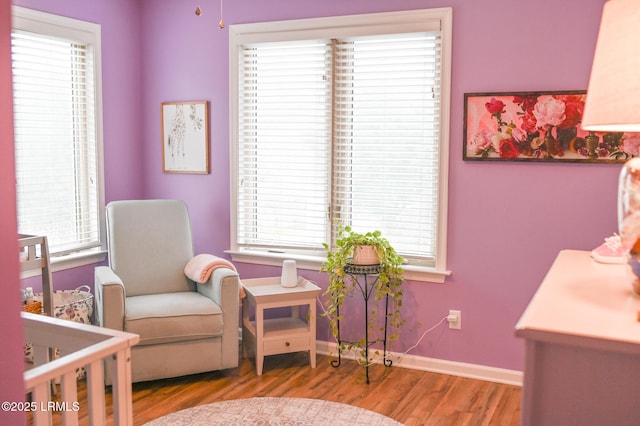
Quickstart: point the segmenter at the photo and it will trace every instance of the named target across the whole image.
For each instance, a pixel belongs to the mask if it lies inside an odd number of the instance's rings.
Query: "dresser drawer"
[[[264,355],[268,355],[285,353],[309,350],[310,346],[310,337],[308,336],[292,336],[288,338],[284,338],[273,340],[265,340],[263,343]]]

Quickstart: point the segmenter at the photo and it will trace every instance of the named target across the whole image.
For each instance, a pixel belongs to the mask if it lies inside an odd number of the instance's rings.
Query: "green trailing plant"
[[[379,257],[379,275],[371,290],[371,298],[377,301],[384,301],[385,297],[389,295],[389,305],[386,319],[388,327],[387,342],[399,339],[399,331],[404,322],[400,314],[402,304],[403,288],[403,271],[402,266],[404,259],[398,255],[387,239],[377,230],[363,234],[356,232],[349,226],[339,227],[334,249],[325,243],[326,259],[321,270],[328,273],[329,277],[328,287],[324,295],[329,297],[325,303],[325,310],[323,315],[329,319],[330,328],[334,337],[338,341],[339,332],[338,325],[339,321],[344,321],[344,312],[343,307],[346,297],[352,294],[355,289],[359,288],[357,282],[344,269],[353,263],[353,254],[356,246],[373,246]],[[369,360],[365,356],[365,343],[364,338],[357,342],[340,341],[339,351],[348,352],[355,350],[360,355],[356,360],[363,365],[369,365],[375,356],[380,355],[378,350],[369,351]],[[380,313],[374,308],[370,313],[368,327],[371,335],[378,336],[384,331],[384,323],[379,324]],[[382,342],[384,337],[376,337],[368,342],[371,344]]]

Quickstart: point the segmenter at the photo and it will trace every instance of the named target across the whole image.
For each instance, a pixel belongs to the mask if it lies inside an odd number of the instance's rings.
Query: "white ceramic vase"
[[[295,260],[285,260],[282,267],[281,284],[282,287],[296,287],[298,283],[297,269]]]

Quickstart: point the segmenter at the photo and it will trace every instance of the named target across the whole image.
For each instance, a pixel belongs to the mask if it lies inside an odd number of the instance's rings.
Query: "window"
[[[349,225],[359,231],[379,230],[407,260],[406,270],[408,278],[443,282],[446,273],[446,183],[448,168],[448,127],[451,21],[451,9],[439,9],[231,26],[232,202],[232,256],[237,260],[276,264],[287,258],[297,259],[306,267],[317,267],[324,257],[322,243],[335,241],[338,224]]]
[[[12,55],[17,198],[19,233],[47,236],[51,255],[76,260],[71,266],[77,266],[78,253],[93,257],[102,250],[101,217],[104,205],[101,170],[100,47],[100,26],[18,7],[13,7]]]

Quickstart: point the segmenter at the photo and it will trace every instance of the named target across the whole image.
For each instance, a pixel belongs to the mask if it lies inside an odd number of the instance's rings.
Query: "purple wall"
[[[492,2],[384,0],[334,0],[314,1],[274,0],[267,3],[257,0],[237,0],[224,2],[226,24],[447,6],[453,6],[454,27],[449,199],[449,266],[454,275],[444,284],[407,282],[405,308],[408,325],[398,351],[411,346],[425,330],[453,309],[462,310],[463,330],[449,332],[445,324],[427,336],[411,354],[520,370],[523,366],[523,343],[514,337],[514,326],[560,248],[592,249],[615,230],[616,182],[619,165],[492,163],[462,162],[463,93],[476,92],[586,89],[603,0],[587,0],[520,2],[497,0]],[[218,1],[200,1],[204,14],[198,18],[193,12],[195,5],[176,0],[166,1],[161,9],[154,0],[142,0],[142,41],[144,48],[143,119],[145,147],[144,197],[181,197],[191,206],[197,251],[221,254],[228,246],[229,207],[228,148],[228,30],[218,30]],[[168,100],[209,100],[212,106],[211,123],[212,175],[163,175],[160,169],[160,129],[157,105]],[[279,275],[277,268],[237,264],[242,277]],[[304,271],[305,275],[326,287],[326,280],[321,274]],[[325,320],[319,323],[319,340],[329,340]]]
[[[476,92],[586,89],[603,0],[581,0],[521,2],[496,0],[490,2],[410,0],[325,0],[321,1],[271,0],[226,0],[224,7],[226,24],[451,6],[454,14],[452,96],[449,195],[449,266],[454,275],[444,284],[409,282],[406,287],[405,316],[409,324],[397,352],[412,345],[426,328],[437,322],[451,309],[462,310],[463,330],[449,332],[444,324],[428,336],[410,354],[519,370],[523,369],[523,343],[514,337],[514,326],[560,248],[592,249],[616,229],[616,184],[619,165],[462,162],[463,93]],[[179,0],[93,0],[14,0],[16,4],[101,23],[103,30],[103,63],[106,200],[129,198],[182,198],[190,205],[197,251],[221,255],[229,245],[229,199],[228,30],[217,29],[219,6],[218,0],[200,0],[203,16],[193,14],[196,4]],[[160,105],[162,101],[207,100],[211,106],[211,175],[162,174],[161,161]],[[93,266],[55,274],[55,288],[70,288],[92,281]],[[279,274],[279,269],[237,264],[243,278]],[[325,286],[327,280],[319,273],[303,271],[304,275]],[[320,321],[318,339],[330,341],[325,321]]]

